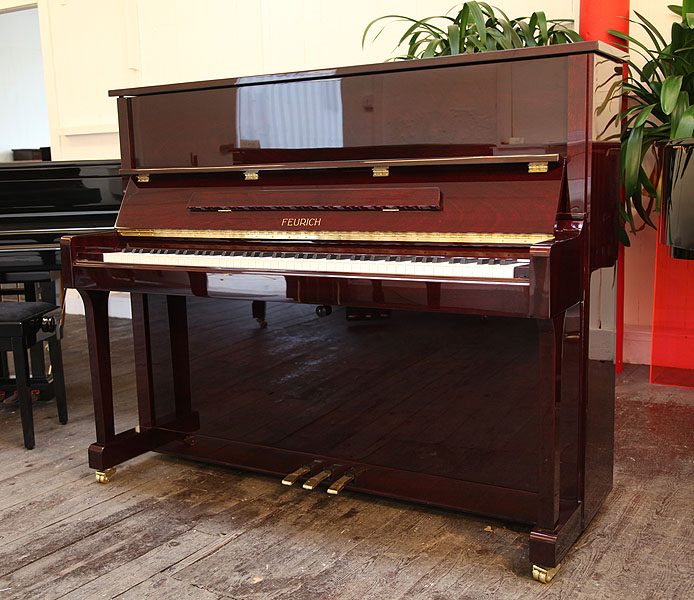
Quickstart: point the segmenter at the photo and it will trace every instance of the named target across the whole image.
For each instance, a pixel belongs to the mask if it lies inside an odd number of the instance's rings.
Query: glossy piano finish
[[[123,184],[119,173],[120,161],[106,160],[98,161],[15,162],[0,164],[0,273],[26,273],[34,271],[59,270],[59,240],[62,235],[112,229],[122,200]]]
[[[346,489],[505,518],[530,525],[529,556],[536,565],[555,567],[588,524],[612,486],[613,356],[595,351],[598,338],[608,350],[614,333],[606,326],[609,271],[615,265],[618,156],[601,119],[616,114],[617,106],[598,114],[602,93],[622,69],[611,50],[592,43],[303,73],[118,91],[123,171],[129,181],[116,233],[66,237],[62,242],[64,283],[79,290],[85,302],[98,438],[89,451],[90,466],[101,471],[150,450],[283,476],[304,467],[300,481],[329,469],[325,487],[345,476],[353,477]],[[304,252],[525,258],[530,262],[528,279],[355,273],[135,264],[104,261],[105,253],[138,248],[214,251]],[[131,292],[140,427],[117,433],[113,421],[107,314],[108,293],[113,290]],[[392,312],[391,318],[365,323],[343,321],[343,306]],[[307,305],[333,305],[332,317],[306,321]],[[286,320],[274,322],[260,307],[263,302],[281,302]],[[430,83],[458,91],[431,107]],[[308,125],[301,110],[308,100],[316,103],[315,124]],[[475,89],[496,90],[495,101],[481,103]],[[281,127],[270,117],[286,108]],[[267,329],[257,329],[258,315],[270,321]],[[383,158],[389,173],[371,168]]]

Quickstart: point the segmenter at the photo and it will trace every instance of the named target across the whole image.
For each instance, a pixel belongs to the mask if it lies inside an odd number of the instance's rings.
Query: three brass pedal
[[[348,484],[354,480],[354,474],[346,474],[341,477],[337,480],[328,488],[327,493],[332,495],[336,495],[340,493],[345,487]]]
[[[324,470],[311,477],[303,484],[303,488],[308,490],[312,490],[316,488],[321,482],[328,478],[332,476],[332,471],[328,470]]]
[[[319,486],[320,483],[330,478],[333,474],[331,470],[325,469],[314,475],[308,478],[304,483],[302,487],[308,490],[312,490]],[[350,473],[342,476],[331,484],[327,490],[328,495],[338,495],[350,482],[354,481],[355,475]],[[285,476],[282,480],[283,485],[291,486],[298,481],[298,479],[310,473],[312,468],[306,466],[302,466],[293,472]]]
[[[303,466],[284,477],[282,481],[282,485],[291,486],[301,477],[311,471],[310,467]]]

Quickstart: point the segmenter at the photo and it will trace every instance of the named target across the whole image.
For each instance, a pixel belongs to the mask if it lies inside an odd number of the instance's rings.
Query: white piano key
[[[144,250],[138,253],[133,251],[104,253],[104,262],[111,263],[146,265],[163,265],[253,270],[261,271],[266,270],[317,272],[354,273],[413,276],[470,277],[492,279],[512,279],[516,267],[529,264],[529,259],[518,259],[505,264],[489,262],[479,262],[475,259],[466,259],[462,257],[453,262],[450,257],[426,261],[417,261],[415,257],[403,258],[399,260],[377,260],[361,254],[354,258],[339,254],[334,258],[323,257],[318,258],[312,253],[303,253],[305,257],[300,258],[295,255],[261,256],[256,252],[256,256],[246,255],[233,255],[195,254],[191,251],[184,253],[160,253]]]

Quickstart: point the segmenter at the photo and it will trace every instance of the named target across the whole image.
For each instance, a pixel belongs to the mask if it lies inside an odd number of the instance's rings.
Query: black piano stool
[[[59,420],[62,424],[67,423],[67,407],[63,371],[62,356],[56,319],[60,310],[53,304],[45,302],[0,302],[0,352],[13,352],[15,371],[15,381],[24,439],[24,444],[27,449],[31,449],[35,446],[32,403],[31,384],[27,354],[29,350],[44,341],[48,341],[49,355],[52,368],[54,391],[56,397]]]

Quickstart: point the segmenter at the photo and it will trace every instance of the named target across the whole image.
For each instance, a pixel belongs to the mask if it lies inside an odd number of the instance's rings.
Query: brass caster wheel
[[[105,484],[109,482],[112,476],[115,474],[116,470],[115,468],[109,468],[103,471],[96,471],[95,477],[97,483]]]
[[[559,564],[555,567],[551,568],[547,568],[541,567],[537,565],[533,565],[532,570],[532,575],[535,580],[545,584],[549,583],[553,578],[559,569],[561,565]]]
[[[261,318],[256,318],[256,320],[260,328],[267,328],[267,322],[265,319]]]

